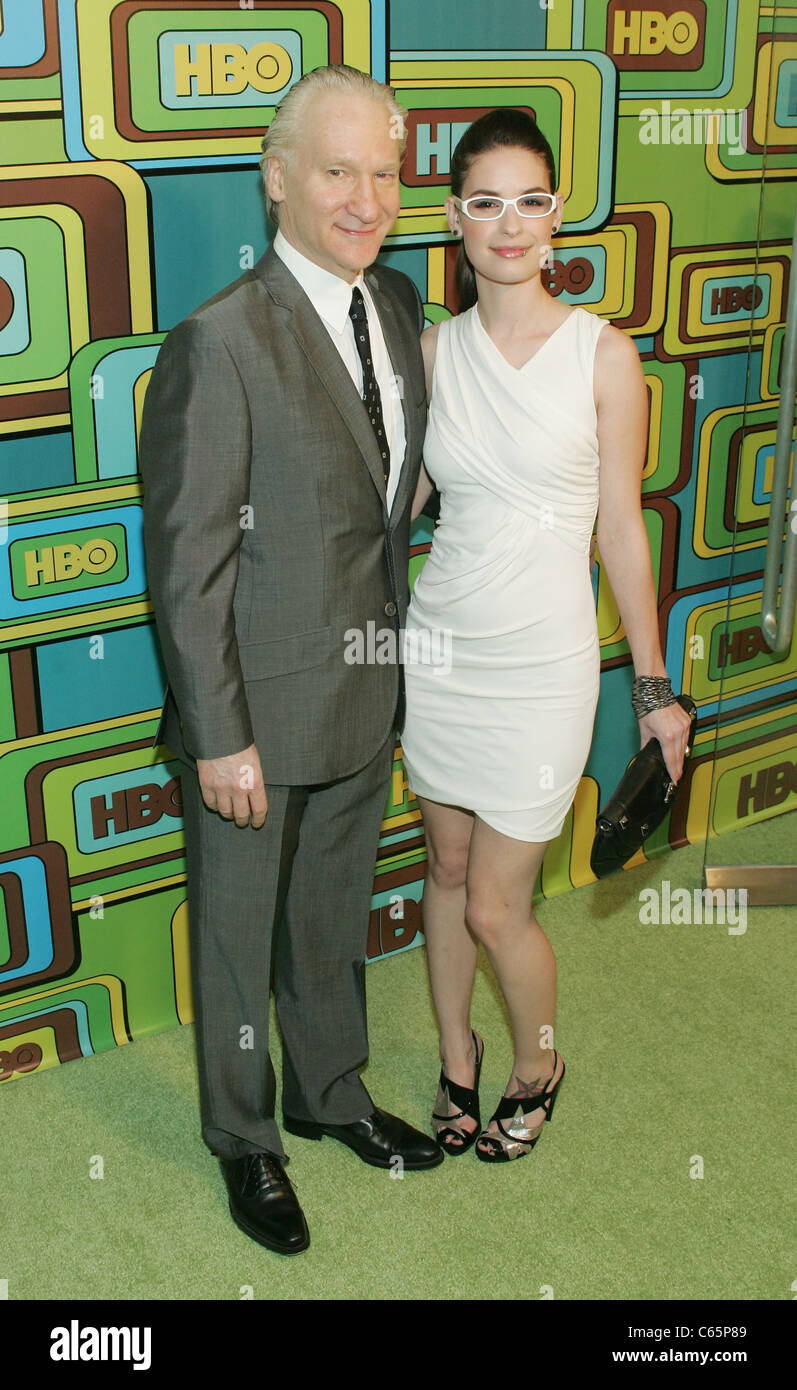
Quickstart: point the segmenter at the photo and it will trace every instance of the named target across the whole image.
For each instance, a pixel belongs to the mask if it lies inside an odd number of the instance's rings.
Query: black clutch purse
[[[596,830],[590,858],[590,868],[599,879],[618,870],[637,852],[644,840],[662,821],[675,800],[677,785],[670,780],[658,738],[649,741],[630,762],[617,788],[596,818]],[[689,695],[681,694],[677,700],[692,719],[684,766],[692,748],[697,717],[697,707]]]

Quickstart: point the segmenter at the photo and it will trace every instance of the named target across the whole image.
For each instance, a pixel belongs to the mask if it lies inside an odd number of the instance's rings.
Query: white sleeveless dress
[[[599,692],[600,655],[588,549],[598,506],[599,465],[593,385],[594,350],[605,320],[575,307],[521,370],[510,366],[487,333],[475,307],[440,324],[424,453],[425,467],[440,491],[440,513],[430,552],[415,583],[407,617],[404,645],[406,714],[401,743],[410,791],[433,800],[471,810],[495,829],[517,840],[543,842],[558,836],[572,803],[589,753]]]

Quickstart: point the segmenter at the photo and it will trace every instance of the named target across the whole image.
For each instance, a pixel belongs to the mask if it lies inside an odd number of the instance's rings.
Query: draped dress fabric
[[[401,741],[409,788],[418,795],[473,811],[495,829],[518,840],[542,842],[558,836],[571,806],[589,753],[599,691],[600,655],[588,551],[598,506],[599,461],[592,374],[596,345],[605,320],[576,307],[521,369],[511,367],[487,333],[475,307],[439,325],[424,455],[426,469],[440,491],[440,513],[429,554],[417,578],[407,616],[404,650],[407,705]]]

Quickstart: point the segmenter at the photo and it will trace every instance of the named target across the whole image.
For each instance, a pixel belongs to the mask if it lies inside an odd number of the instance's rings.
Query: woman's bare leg
[[[556,998],[556,964],[553,950],[532,909],[532,893],[548,842],[523,842],[503,835],[477,817],[471,835],[467,873],[465,919],[473,935],[483,944],[507,1004],[512,1029],[514,1049],[513,1068],[504,1094],[517,1098],[529,1119],[528,1127],[535,1130],[544,1120],[544,1111],[530,1103],[543,1092],[554,1073],[554,1033]],[[563,1062],[556,1058],[556,1075],[561,1075]],[[496,1125],[491,1125],[488,1132],[498,1133]]]
[[[423,919],[431,986],[440,1034],[440,1049],[444,1072],[450,1080],[471,1089],[474,1084],[476,1058],[471,1031],[470,1008],[478,947],[465,922],[466,881],[469,846],[475,818],[473,813],[417,796],[423,816],[428,860],[423,896]],[[451,1102],[446,1109],[444,1096],[438,1091],[435,1112],[454,1114],[460,1109]],[[456,1122],[464,1132],[473,1132],[477,1126],[472,1117],[466,1116]]]

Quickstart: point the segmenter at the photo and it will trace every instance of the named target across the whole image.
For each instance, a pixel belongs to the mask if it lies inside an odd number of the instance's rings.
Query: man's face
[[[358,272],[374,262],[383,241],[396,220],[400,206],[399,165],[399,131],[394,132],[388,108],[381,101],[366,95],[324,92],[312,95],[305,110],[298,149],[285,166],[277,156],[268,159],[267,184],[269,195],[280,204],[280,230],[293,245],[308,258],[351,283]]]

